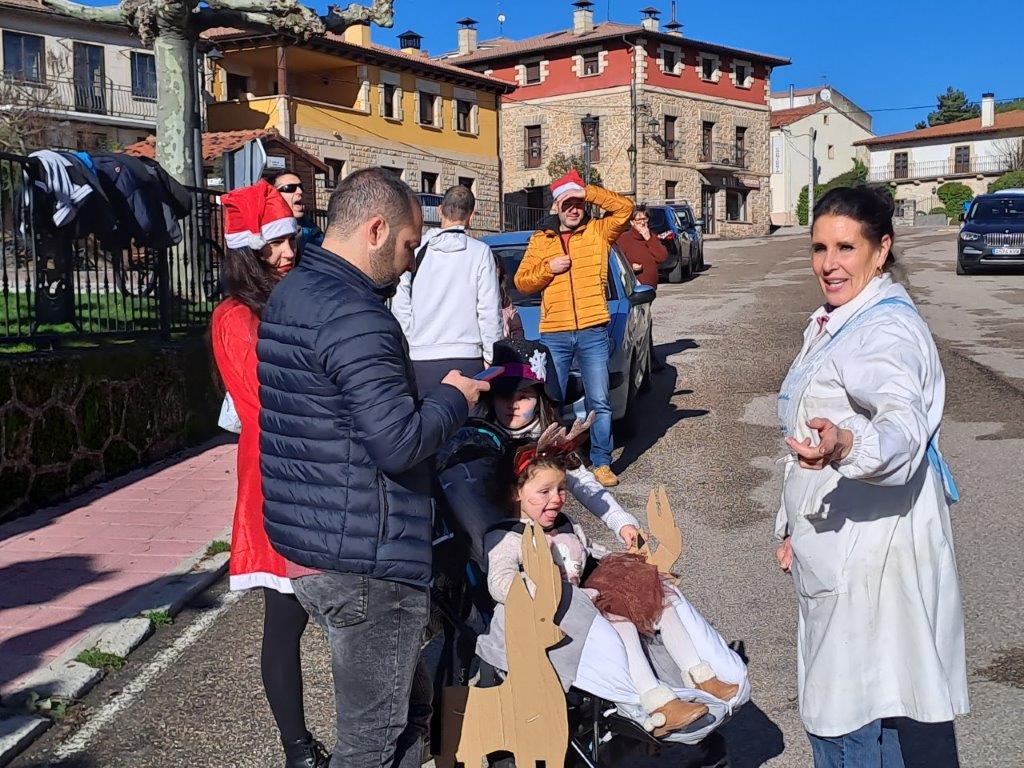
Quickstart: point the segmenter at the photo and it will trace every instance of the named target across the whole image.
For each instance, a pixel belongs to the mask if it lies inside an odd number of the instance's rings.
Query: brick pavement
[[[0,695],[12,693],[26,676],[82,644],[93,630],[136,614],[139,605],[173,575],[188,567],[215,539],[227,539],[235,498],[235,445],[219,445],[155,470],[144,470],[103,485],[71,501],[0,525]]]

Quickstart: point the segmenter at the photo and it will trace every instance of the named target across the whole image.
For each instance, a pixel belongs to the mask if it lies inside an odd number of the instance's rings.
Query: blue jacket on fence
[[[265,529],[274,548],[290,561],[314,569],[353,573],[426,586],[431,578],[432,500],[433,460],[438,448],[457,431],[469,413],[465,398],[456,388],[442,386],[420,401],[402,330],[384,303],[393,288],[378,285],[338,255],[308,244],[301,261],[274,290],[261,318],[258,347],[261,412],[261,469],[263,481]]]

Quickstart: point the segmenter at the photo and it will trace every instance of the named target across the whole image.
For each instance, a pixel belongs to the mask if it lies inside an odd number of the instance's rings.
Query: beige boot
[[[704,705],[691,702],[685,702],[677,698],[671,690],[664,686],[660,686],[641,695],[641,703],[650,715],[643,725],[655,738],[660,738],[671,732],[682,729],[696,721],[708,713],[708,708]]]
[[[724,702],[731,702],[739,691],[739,685],[726,683],[718,679],[710,666],[705,662],[688,669],[688,674],[694,683],[694,687]]]
[[[619,485],[619,479],[607,464],[595,468],[593,474],[600,484],[605,487],[613,487]]]

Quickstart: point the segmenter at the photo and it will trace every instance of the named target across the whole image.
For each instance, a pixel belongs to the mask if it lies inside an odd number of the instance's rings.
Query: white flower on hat
[[[547,357],[546,353],[540,350],[536,350],[530,358],[529,362],[531,370],[540,382],[546,382],[547,364]]]

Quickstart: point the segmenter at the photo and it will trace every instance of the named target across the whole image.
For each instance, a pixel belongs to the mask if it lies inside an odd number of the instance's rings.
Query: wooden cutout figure
[[[671,510],[666,490],[664,485],[658,485],[649,495],[646,511],[649,530],[658,543],[658,549],[652,553],[650,547],[650,537],[644,536],[644,544],[636,551],[645,556],[650,564],[656,565],[663,574],[673,575],[672,568],[681,556],[683,545],[681,531],[676,523]]]
[[[519,768],[534,768],[539,760],[548,768],[563,767],[569,736],[565,695],[558,678],[545,652],[565,637],[553,621],[562,592],[562,579],[544,535],[533,523],[528,523],[522,538],[523,569],[536,588],[532,599],[522,577],[513,581],[505,603],[505,635],[508,675],[499,686],[488,688],[446,687],[442,699],[442,750],[435,760],[436,768],[453,768],[457,762],[469,768],[479,768],[487,755],[502,751],[512,752]]]

